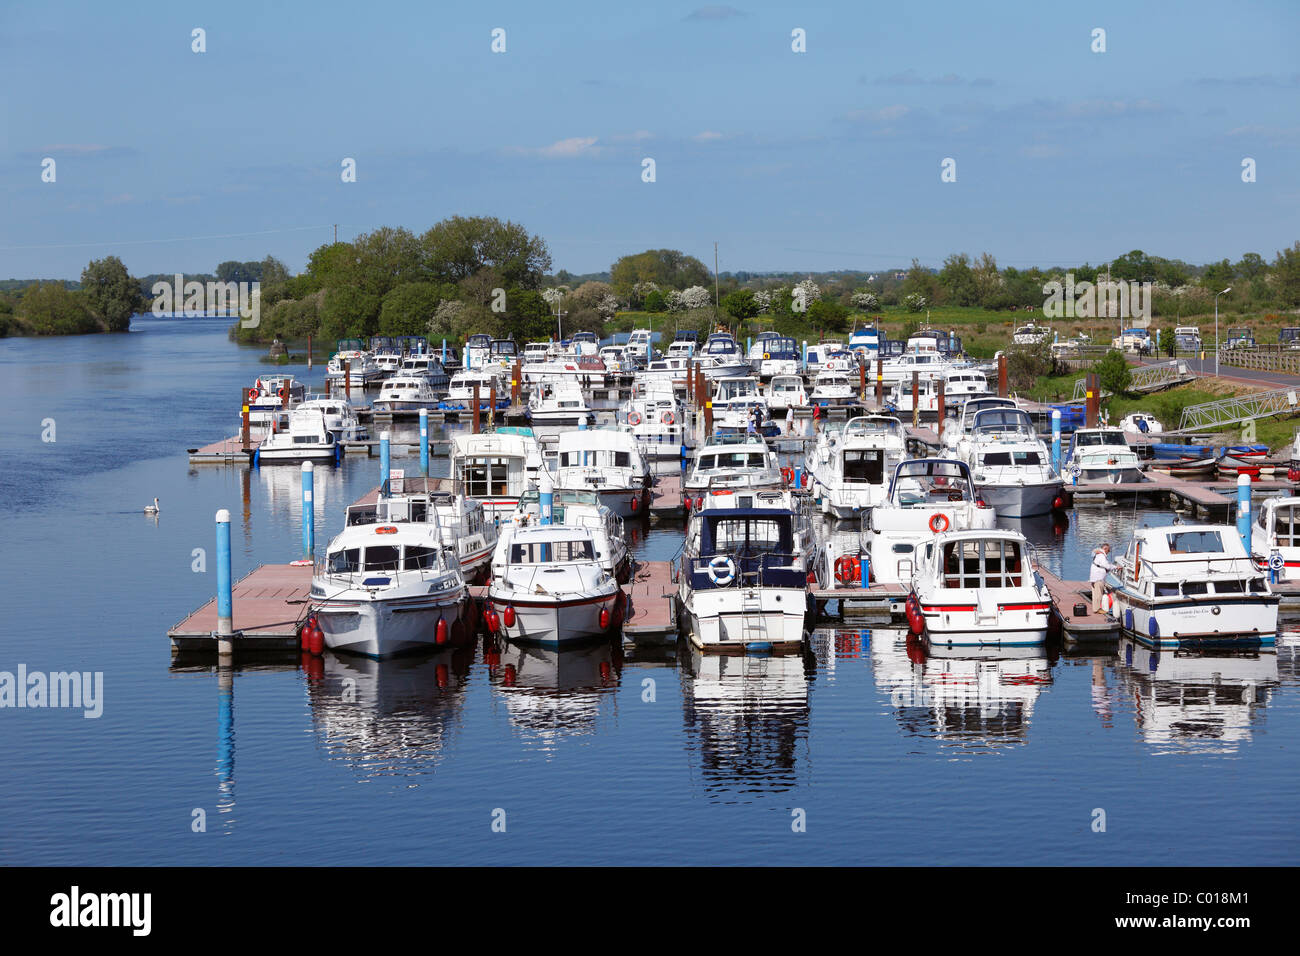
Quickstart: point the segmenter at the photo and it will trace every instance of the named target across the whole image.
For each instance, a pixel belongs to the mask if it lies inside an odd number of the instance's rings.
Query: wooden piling
[[[344,360],[343,364],[345,375],[345,398],[350,401],[350,387],[351,383],[350,378],[350,360]]]
[[[998,367],[997,371],[998,381],[998,395],[1001,397],[1007,397],[1009,392],[1008,387],[1006,360],[1005,354],[998,355]]]
[[[511,384],[511,404],[515,406],[519,405],[520,401],[520,394],[522,375],[522,364],[517,360],[515,364]]]
[[[473,385],[472,406],[473,410],[472,415],[472,433],[477,434],[480,430],[480,383],[476,380]]]
[[[1098,377],[1096,373],[1088,372],[1085,379],[1085,427],[1090,428],[1096,427],[1099,419],[1099,404],[1100,398]]]
[[[913,424],[913,428],[919,426],[919,371],[914,369],[912,379]]]
[[[876,382],[876,402],[878,410],[883,409],[884,405],[884,398],[883,394],[884,390],[883,381],[883,357],[878,357],[877,361]]]
[[[944,431],[944,423],[946,416],[945,386],[942,374],[936,378],[937,397],[936,402],[937,426],[937,436],[942,439]]]
[[[246,452],[250,449],[250,409],[249,400],[246,394],[241,390],[242,409],[241,414],[241,428],[242,448]]]

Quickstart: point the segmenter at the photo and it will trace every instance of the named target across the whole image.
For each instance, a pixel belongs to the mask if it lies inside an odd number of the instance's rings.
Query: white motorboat
[[[481,412],[486,412],[491,409],[504,410],[510,406],[510,390],[503,383],[495,369],[461,370],[451,377],[447,394],[437,406],[447,410],[472,411],[474,403],[474,393],[476,385],[478,390],[478,404]],[[495,395],[495,407],[492,403]]]
[[[795,374],[777,375],[772,378],[767,388],[765,395],[769,409],[774,413],[783,413],[792,407],[805,408],[809,406],[809,400],[802,376]]]
[[[671,353],[663,357],[650,361],[647,366],[638,373],[638,380],[646,390],[670,390],[681,395],[686,395],[689,386],[690,364],[690,355],[676,355]]]
[[[464,370],[481,370],[489,361],[492,340],[491,336],[485,333],[478,333],[468,336],[464,349]]]
[[[649,458],[680,458],[686,439],[686,409],[670,386],[666,388],[656,382],[647,386],[642,393],[631,398],[619,409],[618,422],[634,436],[643,455]]]
[[[493,560],[493,575],[485,611],[489,629],[510,640],[556,646],[612,637],[621,628],[624,600],[620,586],[596,556],[595,538],[589,528],[545,524],[515,528],[503,536]]]
[[[1129,445],[1122,430],[1117,427],[1078,428],[1072,435],[1064,466],[1064,475],[1077,480],[1077,484],[1113,484],[1142,481],[1143,477],[1137,453]]]
[[[785,484],[776,454],[757,436],[741,436],[731,441],[710,441],[698,451],[693,465],[684,482],[685,492],[697,495],[716,488],[749,489],[781,489]]]
[[[1014,399],[995,396],[982,396],[966,399],[960,403],[960,413],[947,423],[941,441],[941,453],[947,457],[964,457],[959,450],[962,440],[967,436],[974,423],[975,415],[982,410],[993,408],[1015,409],[1020,407]]]
[[[583,388],[574,380],[560,380],[535,387],[530,395],[526,413],[530,421],[535,424],[553,426],[573,426],[594,424],[595,418],[587,403]]]
[[[1259,569],[1271,572],[1273,582],[1300,580],[1300,497],[1279,495],[1265,500],[1258,506],[1252,528],[1251,553]]]
[[[750,374],[750,366],[741,349],[732,336],[727,333],[714,333],[709,336],[701,350],[697,353],[704,373],[710,379],[742,377]]]
[[[1048,448],[1038,436],[1028,413],[1018,408],[986,408],[975,413],[972,424],[958,444],[958,453],[970,466],[979,495],[1002,517],[1023,518],[1047,514],[1064,507],[1063,481],[1052,467]]]
[[[406,356],[401,362],[399,369],[395,374],[404,377],[421,377],[428,383],[435,395],[440,396],[446,394],[450,384],[450,377],[435,354],[428,352],[424,352]]]
[[[280,429],[273,423],[272,430],[259,444],[255,452],[257,464],[329,460],[338,460],[340,449],[335,434],[328,429],[321,409],[294,409],[289,414],[287,428]]]
[[[804,372],[815,376],[823,371],[835,371],[846,372],[856,367],[857,358],[845,343],[834,341],[824,341],[808,346],[804,359]]]
[[[824,512],[839,518],[847,518],[862,515],[884,500],[887,480],[907,456],[905,432],[901,422],[893,417],[872,415],[851,418],[842,429],[828,427],[819,433],[816,444],[805,457],[805,468],[812,478],[811,487]]]
[[[940,533],[932,541],[917,547],[915,568],[911,584],[926,639],[932,647],[1015,647],[1038,646],[1046,643],[1051,603],[1050,591],[1032,563],[1030,545],[1023,535],[1014,530],[982,530]]]
[[[801,353],[799,344],[794,338],[773,333],[763,333],[753,344],[749,352],[750,365],[761,379],[769,380],[776,376],[794,376],[799,374],[801,365]]]
[[[920,543],[947,531],[988,530],[995,526],[996,512],[977,495],[969,468],[963,460],[933,458],[904,460],[895,468],[885,500],[870,511],[869,579],[881,582],[907,583],[912,580],[917,561],[916,551]]]
[[[859,404],[861,400],[858,391],[859,377],[846,371],[825,369],[817,373],[809,399],[811,404],[824,407],[835,406],[847,406]]]
[[[470,634],[468,593],[455,550],[444,543],[435,524],[423,522],[396,522],[389,524],[351,524],[329,543],[326,560],[316,568],[309,597],[328,648],[379,658],[452,644]]]
[[[627,583],[631,574],[631,561],[625,538],[623,520],[599,500],[599,495],[592,491],[553,490],[551,524],[586,528],[592,532],[596,558],[619,583]],[[542,518],[541,495],[537,489],[529,489],[521,498],[518,506],[510,521],[502,524],[502,536],[508,536],[516,527],[539,526]]]
[[[303,411],[318,410],[324,417],[327,430],[333,433],[337,441],[363,441],[369,438],[368,428],[361,423],[353,406],[343,398],[328,398],[326,399],[310,399],[302,403],[298,408]]]
[[[443,491],[431,490],[429,480],[393,477],[388,495],[382,491],[374,503],[363,502],[350,506],[345,514],[347,525],[403,522],[430,523],[437,527],[443,544],[455,549],[465,581],[471,584],[486,576],[491,557],[498,539],[496,524],[486,518],[482,504],[476,499]]]
[[[290,375],[273,375],[258,378],[254,386],[249,389],[246,396],[246,403],[249,408],[249,422],[251,427],[270,427],[272,421],[282,418],[285,412],[296,407],[304,401],[306,394],[305,386]]]
[[[395,417],[417,415],[421,409],[428,410],[438,408],[440,404],[439,396],[426,378],[420,375],[400,373],[382,382],[380,389],[371,406],[377,412],[386,413]]]
[[[659,355],[653,344],[653,335],[650,329],[634,329],[631,334],[625,346],[626,353],[631,357],[636,364],[644,365]]]
[[[527,429],[500,428],[493,432],[473,434],[459,434],[453,437],[450,453],[450,472],[454,492],[480,500],[488,519],[504,519],[515,510],[519,499],[530,486],[536,484],[545,467],[540,445]]]
[[[362,387],[380,378],[385,373],[375,362],[371,353],[365,349],[361,340],[345,339],[337,343],[338,349],[328,362],[326,375],[328,380],[335,389],[347,387]]]
[[[1121,430],[1128,434],[1143,435],[1157,435],[1163,433],[1163,425],[1154,416],[1140,412],[1134,412],[1124,417],[1120,424]]]
[[[554,480],[556,490],[580,490],[597,492],[602,502],[621,518],[647,515],[652,477],[647,461],[640,451],[636,438],[628,432],[601,429],[565,431],[559,435]]]
[[[703,649],[781,650],[801,647],[805,639],[805,623],[810,607],[809,584],[820,584],[829,572],[818,538],[810,499],[787,490],[749,492],[726,489],[706,493],[702,506],[692,511],[682,552],[678,578],[680,603],[687,615],[690,642]]]
[[[1053,335],[1050,327],[1040,326],[1031,322],[1014,330],[1012,342],[1016,345],[1035,345],[1049,341]]]
[[[945,403],[950,406],[956,406],[971,398],[989,395],[989,384],[986,374],[975,367],[952,367],[945,372],[943,378],[944,383]]]
[[[1179,524],[1136,530],[1125,553],[1105,580],[1112,599],[1112,614],[1136,640],[1160,647],[1211,645],[1272,645],[1276,644],[1279,598],[1249,555],[1235,528],[1225,525]]]

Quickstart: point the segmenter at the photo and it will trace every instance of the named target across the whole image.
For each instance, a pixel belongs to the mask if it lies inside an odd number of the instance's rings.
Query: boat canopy
[[[896,506],[908,507],[944,501],[970,501],[972,485],[970,470],[966,463],[957,459],[912,459],[899,463],[890,482],[889,497]]]

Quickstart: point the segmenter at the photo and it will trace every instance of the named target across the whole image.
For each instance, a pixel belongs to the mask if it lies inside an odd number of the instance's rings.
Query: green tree
[[[1152,278],[1156,272],[1156,266],[1152,259],[1140,250],[1133,250],[1114,259],[1110,265],[1111,278],[1115,280],[1134,280],[1141,281]]]
[[[444,296],[444,287],[432,282],[410,282],[398,286],[383,296],[378,325],[378,333],[392,336],[425,334],[439,302]]]
[[[656,249],[623,256],[614,262],[610,270],[610,284],[619,296],[629,296],[637,282],[653,282],[663,288],[683,289],[696,285],[708,285],[711,273],[701,261],[678,250],[666,249]]]
[[[82,293],[71,291],[60,280],[29,285],[24,291],[15,313],[36,335],[52,335],[83,334],[102,331],[103,327],[91,312]]]
[[[847,320],[850,313],[848,309],[836,302],[828,301],[824,299],[817,299],[811,303],[806,313],[809,321],[814,327],[833,332],[843,332],[847,330]]]
[[[940,292],[940,284],[937,276],[929,269],[921,265],[915,257],[900,290],[900,295],[904,298],[910,295],[922,296],[929,304],[937,303]]]
[[[938,282],[942,291],[942,303],[960,306],[969,306],[977,304],[979,295],[974,273],[971,267],[969,256],[965,253],[949,255],[938,275]]]
[[[759,307],[754,298],[753,290],[746,288],[740,288],[722,297],[720,301],[721,309],[734,318],[740,320],[751,318],[759,314]]]
[[[1131,369],[1123,354],[1119,350],[1112,349],[1101,359],[1096,362],[1093,369],[1098,375],[1102,390],[1118,395],[1125,393],[1129,386],[1131,378]]]
[[[1276,296],[1286,307],[1294,307],[1300,305],[1300,240],[1290,248],[1279,251],[1272,265],[1272,274],[1275,281]]]
[[[1236,265],[1236,271],[1246,279],[1253,279],[1257,276],[1267,272],[1268,266],[1264,259],[1257,253],[1247,252]]]
[[[493,268],[500,274],[506,285],[527,289],[540,289],[546,272],[551,268],[551,256],[544,240],[531,234],[521,225],[491,217],[469,217],[453,216],[434,225],[420,237],[425,269],[438,281],[459,282],[485,268]]]
[[[364,292],[352,286],[327,287],[320,310],[320,330],[322,338],[327,341],[345,338],[365,338],[375,333],[382,302],[380,295]]]
[[[644,309],[649,312],[654,313],[661,313],[665,311],[667,307],[663,293],[657,289],[647,294],[644,301]]]
[[[131,316],[142,310],[145,303],[138,280],[131,277],[121,260],[113,255],[100,260],[92,260],[83,271],[81,278],[81,288],[85,298],[85,304],[96,319],[103,323],[108,332],[129,331]]]

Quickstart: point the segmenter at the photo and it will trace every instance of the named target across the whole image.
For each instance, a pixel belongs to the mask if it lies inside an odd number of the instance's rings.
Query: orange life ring
[[[929,526],[932,531],[936,533],[941,533],[947,530],[949,526],[949,520],[946,515],[939,513],[935,513],[929,521]]]
[[[662,416],[662,422],[665,424],[671,425],[675,423],[675,419],[673,413],[670,411],[665,411]]]
[[[641,415],[634,411],[628,414],[628,423],[634,426],[641,424]]]
[[[793,469],[787,466],[780,469],[780,472],[784,483],[787,485],[791,484],[793,480]]]
[[[835,578],[842,583],[846,583],[860,579],[860,560],[858,556],[845,554],[839,557],[835,564]]]
[[[258,392],[255,388],[250,388],[248,394],[248,400],[250,403],[255,402],[258,397]]]

